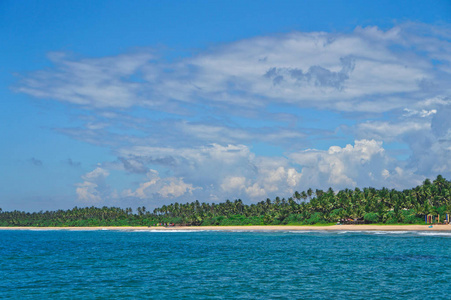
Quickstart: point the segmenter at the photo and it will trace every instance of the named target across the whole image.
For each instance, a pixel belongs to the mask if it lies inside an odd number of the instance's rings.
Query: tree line
[[[199,226],[212,225],[300,225],[325,224],[355,220],[366,223],[376,223],[395,224],[399,223],[414,224],[424,224],[424,216],[428,214],[440,215],[442,221],[446,213],[451,213],[451,182],[439,175],[434,181],[426,179],[423,184],[414,188],[401,191],[385,188],[377,189],[370,187],[364,188],[346,189],[336,192],[331,188],[325,191],[320,189],[295,192],[289,199],[282,198],[268,199],[252,204],[244,204],[241,199],[229,200],[218,204],[195,201],[190,203],[174,203],[156,208],[152,211],[148,211],[145,207],[138,207],[135,212],[130,208],[108,207],[89,207],[81,208],[77,207],[68,210],[44,211],[30,213],[21,211],[3,211],[0,207],[0,226],[40,226],[44,227],[61,226],[151,226],[159,224],[169,224]]]

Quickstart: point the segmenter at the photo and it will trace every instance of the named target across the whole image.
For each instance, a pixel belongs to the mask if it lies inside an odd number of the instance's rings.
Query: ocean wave
[[[300,231],[288,231],[286,232],[293,233],[299,233],[297,234],[306,233],[311,233],[338,234],[364,234],[385,235],[394,234],[398,235],[410,233],[415,233],[412,231],[384,231],[364,230],[340,230],[342,231],[334,230],[307,230],[303,231],[299,230]]]
[[[251,229],[238,229],[230,230],[226,229],[222,229],[220,230],[218,231],[226,232],[271,232],[271,230],[267,230]],[[207,230],[210,231],[217,231],[219,230]]]
[[[451,236],[451,232],[426,232],[420,231],[422,232],[417,232],[418,235],[429,236]]]
[[[362,233],[366,231],[361,231],[353,230],[351,231],[338,231],[337,234],[341,234],[354,233]]]
[[[133,230],[133,232],[149,232],[166,233],[183,233],[198,232],[202,232],[206,230],[177,230],[179,229],[173,230],[167,230],[163,229],[159,230],[160,229],[153,229],[147,230],[143,229],[145,230]]]
[[[367,232],[372,234],[379,235],[396,234],[401,234],[414,233],[411,231],[369,231]]]
[[[62,231],[66,230],[67,232],[67,229],[50,229],[44,228],[46,229],[42,228],[44,229],[35,228],[32,228],[28,229],[21,229],[19,230],[35,231],[53,231],[60,230],[58,231],[64,230]]]

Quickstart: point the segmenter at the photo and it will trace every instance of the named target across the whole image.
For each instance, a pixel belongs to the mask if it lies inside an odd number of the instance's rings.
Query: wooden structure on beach
[[[440,223],[440,214],[437,214],[437,216],[430,214],[429,214],[425,216],[425,224],[435,224]],[[450,214],[446,214],[445,217],[444,223],[447,224],[451,223],[450,222]]]

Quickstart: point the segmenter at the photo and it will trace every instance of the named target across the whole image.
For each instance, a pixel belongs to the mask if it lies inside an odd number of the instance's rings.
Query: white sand
[[[433,225],[432,228],[428,225],[342,225],[320,226],[306,226],[284,225],[277,226],[269,225],[265,225],[261,226],[182,226],[166,227],[158,226],[154,227],[134,226],[125,226],[121,227],[117,226],[91,227],[0,227],[0,230],[71,230],[75,231],[94,230],[159,230],[163,231],[190,230],[194,231],[199,230],[222,231],[306,231],[380,231],[451,231],[451,225]]]

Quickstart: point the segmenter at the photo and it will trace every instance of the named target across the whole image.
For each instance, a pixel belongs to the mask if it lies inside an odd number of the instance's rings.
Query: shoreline
[[[451,231],[451,225],[434,225],[430,229],[430,225],[341,225],[319,226],[285,225],[253,225],[251,226],[175,226],[171,227],[155,226],[150,227],[142,226],[109,226],[87,227],[0,227],[0,230],[56,230],[79,231],[112,230],[122,230],[126,231],[130,230],[151,231]]]

